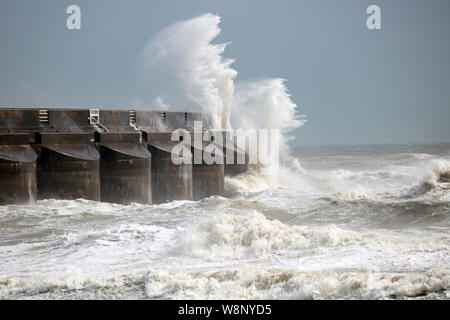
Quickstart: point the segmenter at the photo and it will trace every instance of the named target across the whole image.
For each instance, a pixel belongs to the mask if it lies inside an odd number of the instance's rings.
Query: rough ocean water
[[[282,169],[278,185],[269,187],[263,178],[247,174],[226,180],[228,197],[213,196],[201,201],[180,201],[159,205],[120,205],[87,201],[41,200],[35,205],[12,205],[0,207],[0,299],[7,299],[106,299],[318,299],[351,298],[359,299],[450,298],[450,144],[433,145],[407,145],[300,147],[294,150],[300,164],[295,171]]]

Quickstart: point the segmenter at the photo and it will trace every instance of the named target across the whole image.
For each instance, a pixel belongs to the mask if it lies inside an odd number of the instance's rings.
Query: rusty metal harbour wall
[[[147,204],[160,203],[176,200],[197,200],[213,195],[222,195],[224,191],[224,176],[239,173],[246,170],[246,165],[220,164],[193,164],[193,157],[186,157],[181,165],[174,164],[171,155],[172,148],[180,141],[171,141],[171,131],[181,128],[192,134],[195,121],[202,121],[202,114],[187,112],[145,111],[104,109],[22,108],[0,108],[0,205],[12,203],[28,203],[40,199],[52,198],[57,199],[71,199],[82,198],[92,200],[128,204],[134,202]],[[186,142],[187,148],[194,152],[194,146]],[[200,153],[210,143],[203,143]],[[235,151],[236,155],[241,151]]]

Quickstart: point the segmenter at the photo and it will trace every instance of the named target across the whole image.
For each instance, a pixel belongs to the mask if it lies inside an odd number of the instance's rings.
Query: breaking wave
[[[146,288],[146,293],[149,298],[176,299],[183,297],[190,299],[319,299],[342,298],[374,299],[393,298],[403,298],[423,296],[435,293],[447,297],[450,284],[449,271],[429,271],[423,274],[344,273],[335,272],[319,273],[306,273],[294,271],[271,270],[248,268],[243,269],[212,272],[203,272],[187,274],[181,273],[160,272],[150,273]]]
[[[268,253],[281,252],[285,250],[299,250],[324,246],[333,246],[343,243],[363,241],[355,233],[346,231],[335,227],[315,228],[304,226],[291,226],[284,224],[277,220],[269,220],[263,215],[259,213],[242,215],[220,215],[209,219],[202,223],[193,230],[186,232],[181,239],[181,248],[183,253],[200,257],[213,259],[220,258],[231,258],[238,259],[248,257],[258,257]]]
[[[291,100],[289,91],[286,86],[286,80],[281,78],[268,78],[236,82],[237,71],[230,67],[235,60],[222,57],[228,43],[215,44],[211,43],[220,33],[219,25],[221,20],[219,16],[208,13],[194,18],[176,23],[162,30],[147,45],[141,57],[144,74],[150,77],[155,74],[160,78],[162,73],[168,79],[166,87],[170,88],[170,96],[158,96],[154,99],[156,108],[162,106],[167,110],[172,104],[195,111],[200,111],[210,119],[210,125],[212,129],[276,129],[280,130],[279,148],[281,156],[285,158],[290,158],[291,154],[288,143],[291,138],[288,133],[302,126],[304,122],[298,111],[297,105]],[[248,184],[254,187],[256,180],[260,180],[268,187],[276,185],[276,180],[269,180],[261,178],[258,169],[251,172],[255,177],[248,177],[254,181]],[[260,167],[268,167],[275,162],[279,155],[276,154],[263,166],[258,154],[254,154]],[[242,179],[230,183],[232,188],[242,184]]]
[[[450,161],[442,159],[433,159],[427,163],[425,176],[424,177],[423,184],[429,185],[431,188],[435,188],[440,181],[444,181],[450,178]]]
[[[184,232],[181,237],[180,242],[179,252],[184,255],[199,257],[206,260],[262,258],[271,254],[294,256],[301,256],[305,253],[318,252],[336,247],[343,249],[351,247],[365,247],[377,250],[384,250],[388,252],[392,250],[404,249],[411,247],[418,251],[423,250],[438,250],[450,246],[450,237],[441,235],[411,240],[404,237],[375,232],[363,233],[346,230],[333,225],[318,226],[292,225],[285,224],[277,220],[271,220],[260,213],[254,212],[242,215],[228,214],[217,215]]]
[[[343,191],[336,192],[334,195],[338,200],[350,201],[359,200],[365,200],[370,199],[370,196],[365,188],[361,186],[355,188]]]
[[[159,70],[158,75],[167,74],[171,91],[170,98],[174,98],[174,95],[179,95],[176,105],[203,112],[211,117],[211,126],[215,129],[230,129],[230,119],[234,89],[234,79],[238,73],[230,67],[234,60],[222,58],[222,54],[226,48],[227,44],[211,44],[212,40],[216,38],[221,31],[219,27],[220,20],[219,16],[208,13],[192,19],[176,23],[160,31],[148,44],[142,56],[143,71],[151,75],[155,68]]]
[[[136,298],[159,299],[344,299],[401,299],[416,298],[433,299],[438,298],[449,299],[450,273],[446,270],[431,270],[420,273],[384,273],[362,272],[301,272],[293,270],[284,270],[253,268],[247,268],[191,272],[175,272],[155,270],[139,274],[105,278],[76,278],[72,277],[37,279],[0,279],[0,298],[28,298],[46,299],[58,297],[62,294],[66,297],[90,299],[123,299]]]

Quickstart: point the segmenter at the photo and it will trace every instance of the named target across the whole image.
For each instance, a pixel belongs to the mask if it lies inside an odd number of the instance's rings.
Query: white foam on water
[[[22,279],[0,279],[0,298],[52,298],[64,296],[75,298],[112,298],[121,299],[138,298],[161,299],[334,299],[394,299],[417,298],[448,298],[448,290],[450,286],[450,275],[448,270],[435,269],[420,273],[329,272],[307,273],[298,271],[244,267],[239,269],[231,269],[191,272],[175,272],[160,270],[152,270],[141,274],[94,278],[68,277],[38,279],[34,278]]]
[[[306,273],[289,270],[280,270],[253,268],[243,268],[219,271],[190,273],[158,272],[149,273],[146,288],[146,293],[149,298],[158,299],[179,299],[183,298],[192,299],[316,299],[345,298],[370,299],[399,298],[415,297],[447,290],[450,285],[449,271],[431,270],[425,273],[397,274],[342,272]]]
[[[171,259],[181,260],[186,267],[190,265],[194,267],[237,264],[265,265],[274,268],[297,269],[297,270],[314,272],[341,269],[354,269],[389,270],[395,266],[395,270],[414,270],[431,266],[444,268],[450,264],[448,253],[450,245],[450,236],[445,233],[390,232],[381,230],[370,230],[352,231],[330,224],[318,226],[297,224],[293,225],[285,224],[275,219],[270,219],[254,211],[248,210],[242,214],[220,214],[210,218],[205,218],[203,222],[187,228],[181,232],[177,241],[179,244],[171,254]]]

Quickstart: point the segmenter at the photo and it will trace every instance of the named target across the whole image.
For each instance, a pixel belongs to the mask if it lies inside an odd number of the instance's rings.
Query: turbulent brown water
[[[448,299],[450,295],[450,201],[450,144],[414,145],[304,147],[294,150],[303,170],[298,165],[296,171],[283,169],[276,182],[250,175],[227,179],[228,197],[209,197],[199,202],[181,201],[160,205],[118,205],[79,200],[71,201],[43,200],[34,205],[13,205],[0,207],[0,298],[40,299],[44,298],[69,299],[111,298],[132,299],[242,299],[327,299],[331,298],[382,299],[424,298]]]

